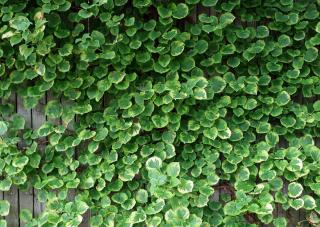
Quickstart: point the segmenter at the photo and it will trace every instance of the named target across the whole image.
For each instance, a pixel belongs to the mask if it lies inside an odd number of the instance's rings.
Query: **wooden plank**
[[[290,208],[286,213],[286,217],[288,221],[288,226],[296,226],[299,221],[299,211],[292,208]]]
[[[5,218],[7,222],[7,226],[13,226],[11,227],[19,226],[19,191],[16,186],[12,186],[9,192],[4,192],[4,200],[7,200],[10,204],[10,208],[9,215]]]
[[[197,6],[197,16],[199,16],[201,14],[205,14],[210,15],[210,8],[202,6],[203,5],[199,4]]]
[[[219,188],[220,189],[215,189],[215,191],[212,200],[213,198],[213,201],[219,202],[220,200],[220,195],[221,189]],[[209,15],[212,16],[216,16],[216,12],[215,7],[209,7]],[[196,13],[197,15],[197,12]]]
[[[299,218],[300,226],[308,226],[308,222],[306,218],[307,218],[307,213],[305,209],[301,209],[300,211],[299,209]],[[308,104],[308,100],[307,102],[306,100],[303,96],[302,92],[297,95],[298,102],[297,100],[297,102],[305,105]],[[315,136],[314,141],[315,144],[318,148],[320,144],[319,142],[320,142],[318,137],[316,137]],[[316,100],[317,99],[313,100],[316,101]]]
[[[10,227],[12,226],[13,227],[19,226],[19,191],[17,187],[16,186],[12,186],[9,192],[4,192],[3,198],[4,196],[4,200],[7,200],[10,204],[10,208],[9,215],[5,218],[7,222],[7,226]],[[16,103],[17,96],[16,94],[12,94],[8,101],[10,103],[14,105],[15,107],[15,113],[17,110],[17,105],[16,107],[17,101]]]
[[[0,191],[0,200],[3,200],[4,198],[4,192],[2,191]],[[0,99],[0,104],[4,103],[3,102],[1,98]],[[1,217],[0,216],[0,220],[5,218]]]
[[[91,210],[88,210],[83,216],[83,220],[81,224],[78,226],[83,227],[88,227],[90,222],[91,212]],[[87,26],[88,24],[87,29],[88,33],[92,32],[90,30],[90,18],[88,18],[87,21]],[[87,0],[88,4],[90,4],[90,1],[92,0]]]
[[[35,130],[39,128],[45,121],[44,106],[45,108],[46,99],[44,96],[41,100],[40,98],[38,105],[34,108],[33,108],[31,112],[32,116],[32,128]],[[37,217],[40,213],[44,211],[45,207],[45,204],[40,202],[37,197],[38,193],[39,192],[35,189],[34,189],[33,208],[33,213],[34,217]],[[39,145],[37,151],[38,152],[42,153],[44,149],[44,147],[43,145]]]
[[[282,204],[277,204],[277,216],[280,217],[285,217],[287,216],[287,212],[283,209]],[[286,148],[287,145],[286,142],[282,139],[281,138],[277,147],[278,148]],[[285,196],[287,193],[287,185],[289,184],[287,184],[285,179],[283,178],[281,179],[284,181],[282,191],[282,192]]]
[[[75,198],[76,194],[76,190],[74,189],[69,189],[68,192],[67,200],[69,201],[73,201]],[[74,131],[74,125],[75,119],[71,120],[68,124],[69,125],[65,125],[61,118],[60,119],[61,124],[64,124],[64,126],[67,126],[67,129],[72,131],[73,129]],[[67,107],[71,105],[71,103],[69,101],[63,98],[61,98],[61,101],[60,101],[64,109],[64,107]],[[76,151],[75,149],[75,153],[73,157],[75,160],[76,156]]]
[[[88,227],[90,226],[90,222],[91,212],[89,209],[84,215],[83,213],[83,220],[81,224],[80,223],[79,227]]]
[[[19,211],[21,211],[23,209],[28,209],[32,214],[33,212],[33,189],[34,188],[30,187],[26,190],[19,190]],[[26,110],[23,106],[23,102],[21,97],[17,97],[17,113],[24,117],[25,119],[25,128],[31,128],[32,126],[32,119],[31,110]],[[25,223],[20,220],[20,226],[25,226]],[[22,144],[23,146],[23,142],[22,140]]]
[[[308,223],[306,219],[306,214],[307,216],[306,211],[305,209],[301,209],[300,211],[299,209],[299,221],[301,224],[301,226],[306,226],[304,225]]]

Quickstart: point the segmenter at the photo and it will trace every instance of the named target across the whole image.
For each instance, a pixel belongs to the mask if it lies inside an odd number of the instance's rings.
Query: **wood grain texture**
[[[22,209],[28,209],[32,214],[33,212],[34,207],[33,204],[34,203],[33,200],[34,196],[33,189],[34,188],[30,187],[25,190],[19,190],[19,208],[20,212]],[[25,119],[25,128],[32,128],[32,117],[31,110],[28,110],[24,108],[22,99],[21,97],[17,97],[17,113],[24,117]],[[20,219],[20,226],[25,226],[25,225]],[[23,145],[23,140],[21,143],[22,147]]]
[[[0,200],[3,200],[4,198],[4,192],[2,191],[0,191]],[[2,99],[0,97],[0,105],[4,104],[3,103]],[[0,219],[3,219],[2,216]]]
[[[221,189],[215,189],[215,191],[212,198],[214,200],[212,201],[219,202],[220,200],[220,195]],[[216,16],[216,11],[214,7],[210,7],[206,12],[211,16]]]
[[[0,191],[0,200],[3,200],[4,198],[4,192],[2,191]],[[1,98],[0,101],[0,105],[4,104],[3,103]],[[5,219],[2,217],[0,217],[0,220]]]
[[[16,186],[12,186],[8,192],[4,192],[3,198],[9,202],[10,204],[10,208],[9,215],[5,218],[7,222],[7,226],[10,227],[15,227],[19,226],[19,191],[17,187]],[[10,100],[5,100],[5,102],[8,102],[14,105],[15,109],[15,112],[17,112],[17,95],[13,93],[9,99]]]
[[[44,108],[46,103],[46,99],[44,96],[41,100],[40,98],[38,105],[31,111],[32,115],[32,128],[35,130],[39,128],[46,120],[44,112]],[[35,188],[34,190],[33,207],[33,214],[36,218],[45,208],[45,204],[40,202],[37,197],[38,197],[38,192]],[[42,153],[43,153],[44,147],[43,145],[39,145],[37,151],[37,152]]]

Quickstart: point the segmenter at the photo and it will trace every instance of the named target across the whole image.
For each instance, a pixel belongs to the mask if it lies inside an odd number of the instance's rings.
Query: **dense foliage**
[[[137,0],[0,0],[0,96],[2,100],[0,107],[0,191],[8,191],[14,185],[21,189],[33,187],[37,190],[39,200],[46,203],[46,211],[34,218],[30,210],[20,210],[20,218],[30,226],[78,226],[86,210],[91,209],[90,226],[258,226],[269,223],[281,227],[289,221],[274,214],[275,208],[305,210],[307,221],[315,224],[320,222],[320,150],[316,143],[320,134],[319,126],[320,116],[320,59],[318,52],[320,41],[319,0]],[[53,98],[46,104],[45,113],[48,119],[41,127],[35,129],[25,128],[25,118],[15,113],[10,98],[15,92],[21,98],[26,109],[35,108],[49,91]],[[8,215],[10,204],[3,199],[0,203],[0,216]],[[222,192],[219,200],[212,198],[217,190]],[[67,196],[73,189],[77,193],[74,199]],[[5,220],[0,220],[0,226],[5,226]]]

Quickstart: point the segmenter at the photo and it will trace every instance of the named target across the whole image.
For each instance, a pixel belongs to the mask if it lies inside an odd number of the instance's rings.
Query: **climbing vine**
[[[0,191],[9,191],[12,186],[22,189],[33,188],[37,191],[38,200],[45,203],[45,210],[36,217],[27,209],[20,210],[20,218],[28,226],[79,226],[86,211],[91,210],[90,226],[259,226],[266,224],[282,227],[287,225],[288,220],[276,214],[275,209],[293,209],[306,211],[305,223],[320,224],[320,152],[318,144],[320,132],[320,59],[318,52],[320,43],[319,0],[189,0],[183,1],[161,0],[0,0],[0,99]],[[37,108],[48,92],[51,96],[44,109],[47,120],[38,128],[27,128],[24,117],[16,113],[11,97],[15,95],[21,98],[25,109]],[[8,201],[0,200],[0,216],[8,216],[10,205]],[[0,226],[6,226],[6,220],[0,220]],[[75,192],[74,198],[69,196],[71,191]],[[216,193],[220,193],[219,199],[215,198]]]

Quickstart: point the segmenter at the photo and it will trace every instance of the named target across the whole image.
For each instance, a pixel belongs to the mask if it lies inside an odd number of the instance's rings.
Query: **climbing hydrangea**
[[[20,210],[20,219],[29,226],[79,226],[86,211],[91,210],[90,226],[259,226],[270,223],[277,227],[286,226],[289,220],[276,214],[277,209],[292,209],[306,211],[306,221],[314,225],[320,224],[320,151],[319,147],[320,125],[320,59],[318,55],[320,42],[319,0],[190,0],[182,1],[158,0],[0,0],[0,97],[2,101],[0,105],[0,191],[9,191],[13,185],[23,190],[32,187],[37,191],[38,200],[45,203],[45,210],[36,217],[27,209]],[[15,113],[10,97],[15,94],[22,98],[25,109],[38,108],[48,92],[52,97],[43,110],[48,120],[36,129],[27,128],[23,117]],[[0,216],[7,216],[11,207],[7,200],[0,200]],[[0,226],[6,226],[5,220],[0,220]],[[75,192],[75,198],[69,196],[71,191]]]

